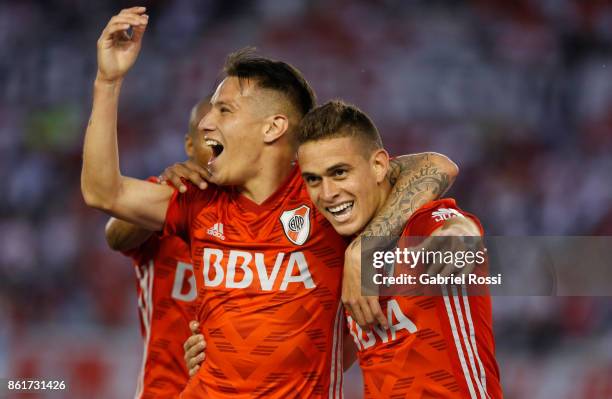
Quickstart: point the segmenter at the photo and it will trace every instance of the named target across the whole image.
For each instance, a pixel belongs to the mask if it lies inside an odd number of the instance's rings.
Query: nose
[[[215,129],[214,118],[213,113],[214,113],[211,109],[211,111],[204,115],[198,124],[198,130],[203,132],[207,132],[214,131]]]
[[[327,202],[332,202],[338,196],[339,192],[337,184],[331,179],[323,178],[321,183],[321,199]]]

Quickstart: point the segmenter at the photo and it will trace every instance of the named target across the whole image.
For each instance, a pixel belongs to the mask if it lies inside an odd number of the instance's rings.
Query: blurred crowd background
[[[573,0],[462,1],[420,0],[347,1],[265,0],[259,1],[163,0],[145,1],[150,19],[141,55],[124,83],[119,120],[121,167],[125,175],[145,178],[184,158],[183,141],[191,105],[214,89],[227,53],[254,44],[262,54],[295,64],[312,83],[320,102],[339,97],[357,105],[373,117],[391,154],[431,151],[445,153],[460,165],[461,174],[451,192],[462,208],[478,215],[489,235],[612,235],[612,2]],[[0,377],[60,377],[68,381],[70,397],[128,397],[134,392],[141,354],[133,270],[128,260],[109,251],[103,239],[104,214],[85,207],[79,189],[82,139],[90,111],[97,39],[107,20],[121,8],[141,4],[123,1],[19,0],[0,2],[0,180],[5,184],[0,200]],[[569,398],[612,398],[612,298],[603,297],[497,297],[494,306],[498,358],[507,399]],[[360,398],[359,371],[352,369],[345,383],[347,399]]]

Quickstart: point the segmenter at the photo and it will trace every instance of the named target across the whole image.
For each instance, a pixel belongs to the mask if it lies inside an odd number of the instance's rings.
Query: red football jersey
[[[133,259],[137,278],[138,303],[140,312],[141,329],[145,344],[142,366],[138,381],[136,399],[175,398],[184,388],[189,378],[184,361],[183,343],[191,334],[188,325],[189,321],[194,319],[197,309],[196,305],[197,289],[188,246],[180,237],[154,234],[138,248],[124,253]]]
[[[495,347],[492,326],[490,296],[466,296],[463,287],[453,287],[449,290],[443,287],[442,296],[404,296],[380,297],[381,309],[386,313],[390,326],[389,330],[377,328],[370,332],[363,331],[349,315],[348,320],[349,329],[358,348],[358,356],[364,380],[366,398],[481,398],[496,399],[502,397],[498,367],[494,355]],[[442,226],[445,220],[452,217],[468,217],[476,223],[483,234],[482,226],[476,217],[459,209],[453,199],[444,199],[428,203],[415,212],[406,225],[403,236],[429,236],[433,231]]]
[[[168,209],[165,230],[171,234],[180,234],[189,238],[201,305],[197,316],[207,343],[206,359],[181,396],[185,398],[340,398],[342,394],[342,345],[343,315],[340,300],[343,259],[346,242],[314,207],[308,195],[299,170],[296,166],[287,179],[272,196],[259,205],[240,194],[235,188],[211,186],[204,191],[190,185],[187,193],[174,195]]]

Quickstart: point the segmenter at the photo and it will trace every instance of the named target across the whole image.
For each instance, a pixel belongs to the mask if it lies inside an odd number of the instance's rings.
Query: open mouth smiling
[[[224,148],[224,147],[221,143],[216,140],[208,138],[206,139],[205,140],[205,144],[211,148],[213,154],[212,155],[209,161],[210,164],[214,159],[215,159],[223,152]]]
[[[350,216],[354,205],[354,201],[347,201],[332,207],[327,207],[325,208],[336,220],[341,222],[347,220]]]

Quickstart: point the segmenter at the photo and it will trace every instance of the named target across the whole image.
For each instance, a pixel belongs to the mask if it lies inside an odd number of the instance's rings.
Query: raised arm
[[[123,10],[109,21],[97,43],[98,69],[94,85],[92,113],[87,128],[84,143],[83,164],[81,178],[81,190],[87,205],[100,209],[111,215],[136,224],[150,230],[159,230],[163,226],[166,210],[173,191],[170,187],[147,182],[122,176],[120,172],[117,143],[117,117],[119,96],[123,79],[137,58],[148,21],[144,7],[135,7]],[[127,31],[130,27],[134,28],[132,36],[127,35]]]
[[[366,237],[379,236],[383,237],[394,236],[399,237],[407,221],[418,208],[429,201],[439,198],[451,185],[458,173],[458,166],[444,155],[430,152],[404,156],[393,159],[388,177],[393,187],[382,210],[374,217],[358,237],[354,239],[345,252],[345,261],[343,279],[342,301],[354,320],[363,327],[372,326],[376,322],[384,327],[388,326],[386,318],[382,311],[378,302],[378,296],[361,296],[361,238]]]

